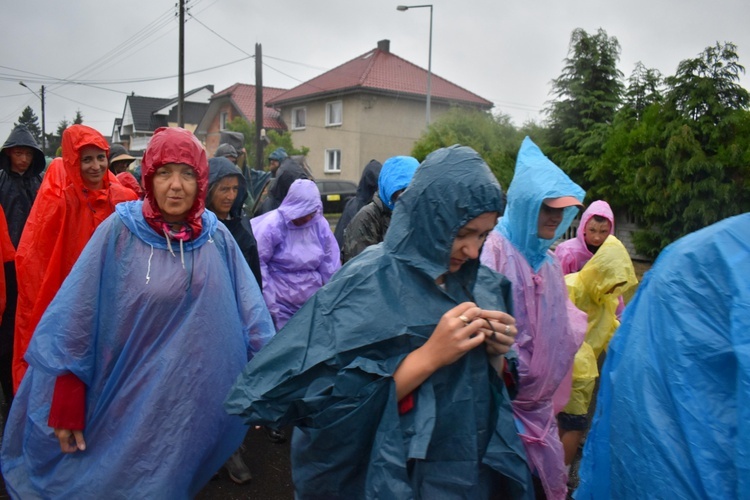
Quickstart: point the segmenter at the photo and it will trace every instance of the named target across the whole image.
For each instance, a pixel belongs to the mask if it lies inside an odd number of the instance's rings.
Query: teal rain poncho
[[[455,146],[429,154],[397,204],[384,243],[369,247],[335,274],[332,280],[312,297],[248,366],[226,400],[227,410],[257,424],[296,424],[292,450],[292,471],[297,498],[498,498],[523,498],[533,493],[524,454],[513,423],[509,399],[502,381],[490,366],[483,346],[472,350],[454,364],[439,369],[414,392],[414,408],[400,416],[392,376],[407,354],[424,344],[445,312],[464,301],[474,301],[484,309],[505,310],[511,289],[507,280],[471,259],[458,272],[446,275],[444,289],[434,280],[448,271],[453,239],[461,227],[484,212],[502,212],[502,191],[483,160],[470,148]]]
[[[635,498],[750,499],[750,280],[750,213],[730,218],[682,238],[665,249],[645,278],[623,314],[621,325],[611,342],[601,376],[594,421],[587,439],[580,470],[581,483],[575,494],[576,499]]]

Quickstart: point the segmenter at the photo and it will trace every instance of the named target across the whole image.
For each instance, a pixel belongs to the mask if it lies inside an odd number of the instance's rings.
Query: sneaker
[[[237,484],[243,484],[252,480],[252,476],[250,471],[243,459],[240,450],[236,450],[233,454],[225,463],[225,467],[231,480]]]

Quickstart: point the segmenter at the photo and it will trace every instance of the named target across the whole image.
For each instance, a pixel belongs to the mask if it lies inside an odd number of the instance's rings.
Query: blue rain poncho
[[[576,499],[633,498],[750,499],[750,313],[750,213],[727,219],[680,239],[662,252],[623,314],[622,324],[612,340],[602,372],[594,422],[587,439],[580,471],[581,484],[575,494]]]
[[[182,268],[179,243],[173,243],[174,255],[167,249],[167,241],[145,222],[140,201],[118,204],[115,213],[100,225],[42,318],[25,356],[30,366],[14,401],[2,446],[2,469],[8,490],[14,498],[192,498],[240,445],[247,430],[239,418],[227,415],[222,406],[223,398],[249,358],[263,346],[274,330],[259,289],[232,236],[210,211],[203,212],[201,236],[184,244]],[[86,450],[65,455],[47,422],[56,376],[73,372],[86,386]]]
[[[249,423],[296,425],[292,447],[292,472],[297,498],[471,498],[526,498],[533,493],[522,447],[515,431],[508,396],[501,379],[489,364],[485,347],[477,347],[453,364],[437,370],[414,393],[414,408],[400,416],[393,374],[405,356],[425,343],[444,313],[464,301],[474,301],[484,309],[505,310],[509,300],[510,283],[472,259],[458,271],[446,275],[444,289],[434,280],[448,271],[453,240],[461,226],[485,212],[502,212],[502,191],[483,160],[470,148],[456,146],[436,151],[427,157],[397,204],[384,242],[370,247],[344,267],[307,302],[246,369],[226,400],[229,413],[243,415]],[[503,481],[506,491],[496,490]]]

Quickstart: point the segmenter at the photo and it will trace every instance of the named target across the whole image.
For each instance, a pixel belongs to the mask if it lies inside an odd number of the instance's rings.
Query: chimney
[[[378,50],[380,50],[386,53],[390,53],[390,40],[387,39],[378,41],[377,46]]]

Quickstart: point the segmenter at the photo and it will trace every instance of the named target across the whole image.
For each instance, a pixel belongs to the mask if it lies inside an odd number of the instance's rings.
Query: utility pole
[[[184,127],[184,115],[183,111],[184,105],[184,46],[185,4],[185,0],[179,0],[179,34],[178,79],[178,92],[177,115],[178,127]]]
[[[255,47],[255,84],[256,90],[255,123],[256,158],[255,165],[256,170],[263,170],[264,148],[264,143],[262,139],[263,123],[263,92],[262,69],[262,45],[256,42]]]
[[[46,136],[45,129],[46,131],[45,122],[45,88],[42,84],[40,93],[41,97],[41,109],[42,131],[42,150],[46,156],[47,153],[46,150]]]

